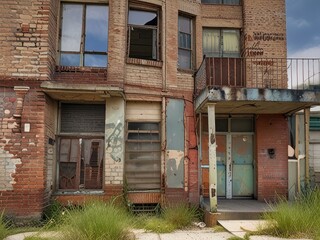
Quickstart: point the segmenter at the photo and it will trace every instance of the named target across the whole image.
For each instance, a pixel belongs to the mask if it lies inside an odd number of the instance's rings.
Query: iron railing
[[[307,90],[308,89],[320,89],[320,59],[288,58],[213,58],[209,57],[204,59],[200,67],[195,75],[195,94],[198,95],[201,90],[208,86],[222,86],[235,87],[258,88]]]

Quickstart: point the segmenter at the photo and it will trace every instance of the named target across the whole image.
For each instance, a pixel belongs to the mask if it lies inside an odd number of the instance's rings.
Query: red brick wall
[[[288,189],[288,146],[289,136],[287,119],[281,115],[258,115],[256,122],[256,170],[257,190],[258,200],[275,200],[278,195],[287,197]],[[270,158],[268,154],[268,149],[272,149],[271,148],[275,150],[275,154],[273,158]]]
[[[30,217],[39,218],[46,200],[49,198],[44,193],[46,173],[45,171],[44,124],[44,105],[45,101],[44,94],[33,89],[29,90],[26,94],[23,103],[23,108],[21,118],[21,128],[19,122],[20,117],[14,117],[14,114],[17,114],[17,96],[11,88],[3,89],[8,97],[4,97],[4,108],[5,116],[0,119],[5,124],[1,124],[1,143],[0,145],[1,151],[6,153],[6,162],[15,165],[15,171],[11,173],[12,178],[11,182],[7,179],[1,182],[7,183],[6,187],[0,189],[0,209],[5,210],[6,214],[14,216],[18,218],[26,218]],[[24,123],[30,123],[30,132],[24,132]],[[2,167],[0,171],[5,171]],[[2,157],[1,162],[4,160]]]
[[[186,125],[185,123],[186,128],[185,133],[186,131],[186,137],[185,135],[187,150],[186,154],[188,161],[188,186],[189,202],[195,204],[199,204],[199,192],[198,169],[198,152],[197,148],[196,129],[195,116],[193,104],[190,102],[186,101],[185,113]]]

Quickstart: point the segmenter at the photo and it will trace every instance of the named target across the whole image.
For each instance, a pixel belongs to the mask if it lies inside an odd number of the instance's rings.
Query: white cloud
[[[289,57],[294,58],[320,58],[320,44],[307,48],[303,49],[300,49],[292,53],[289,53]]]
[[[301,18],[297,19],[290,17],[288,17],[287,22],[288,20],[288,24],[292,25],[298,28],[300,28],[309,27],[310,25],[310,23],[305,19]]]

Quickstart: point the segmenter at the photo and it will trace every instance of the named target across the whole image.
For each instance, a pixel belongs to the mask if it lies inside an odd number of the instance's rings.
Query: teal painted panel
[[[218,162],[217,165],[217,180],[218,184],[217,187],[217,191],[218,197],[225,197],[226,195],[226,166],[223,164]]]
[[[217,191],[218,197],[225,197],[226,195],[226,148],[226,136],[224,135],[218,135],[216,136],[217,146]]]
[[[250,135],[238,135],[236,136],[232,136],[232,159],[234,164],[251,164],[252,166],[253,160],[253,137]]]
[[[232,154],[233,166],[232,171],[233,169],[232,177],[233,175],[232,184],[232,193],[233,197],[240,197],[253,196],[253,154],[253,135],[237,135],[232,137]]]
[[[320,117],[310,117],[310,131],[320,131]]]
[[[184,188],[184,148],[185,144],[184,127],[184,100],[170,99],[167,101],[166,112],[166,184],[168,188]]]
[[[253,169],[252,165],[233,165],[233,178],[232,183],[233,193],[233,197],[252,197],[253,195]]]

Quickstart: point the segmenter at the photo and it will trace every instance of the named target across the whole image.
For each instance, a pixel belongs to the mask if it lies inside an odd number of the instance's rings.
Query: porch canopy
[[[300,110],[312,107],[313,106],[320,105],[320,90],[303,90],[281,89],[271,89],[267,88],[263,89],[257,88],[227,87],[228,86],[214,87],[207,86],[199,93],[195,100],[195,106],[196,112],[200,112],[207,113],[207,105],[211,103],[215,103],[215,110],[216,114],[279,114],[290,115]]]

